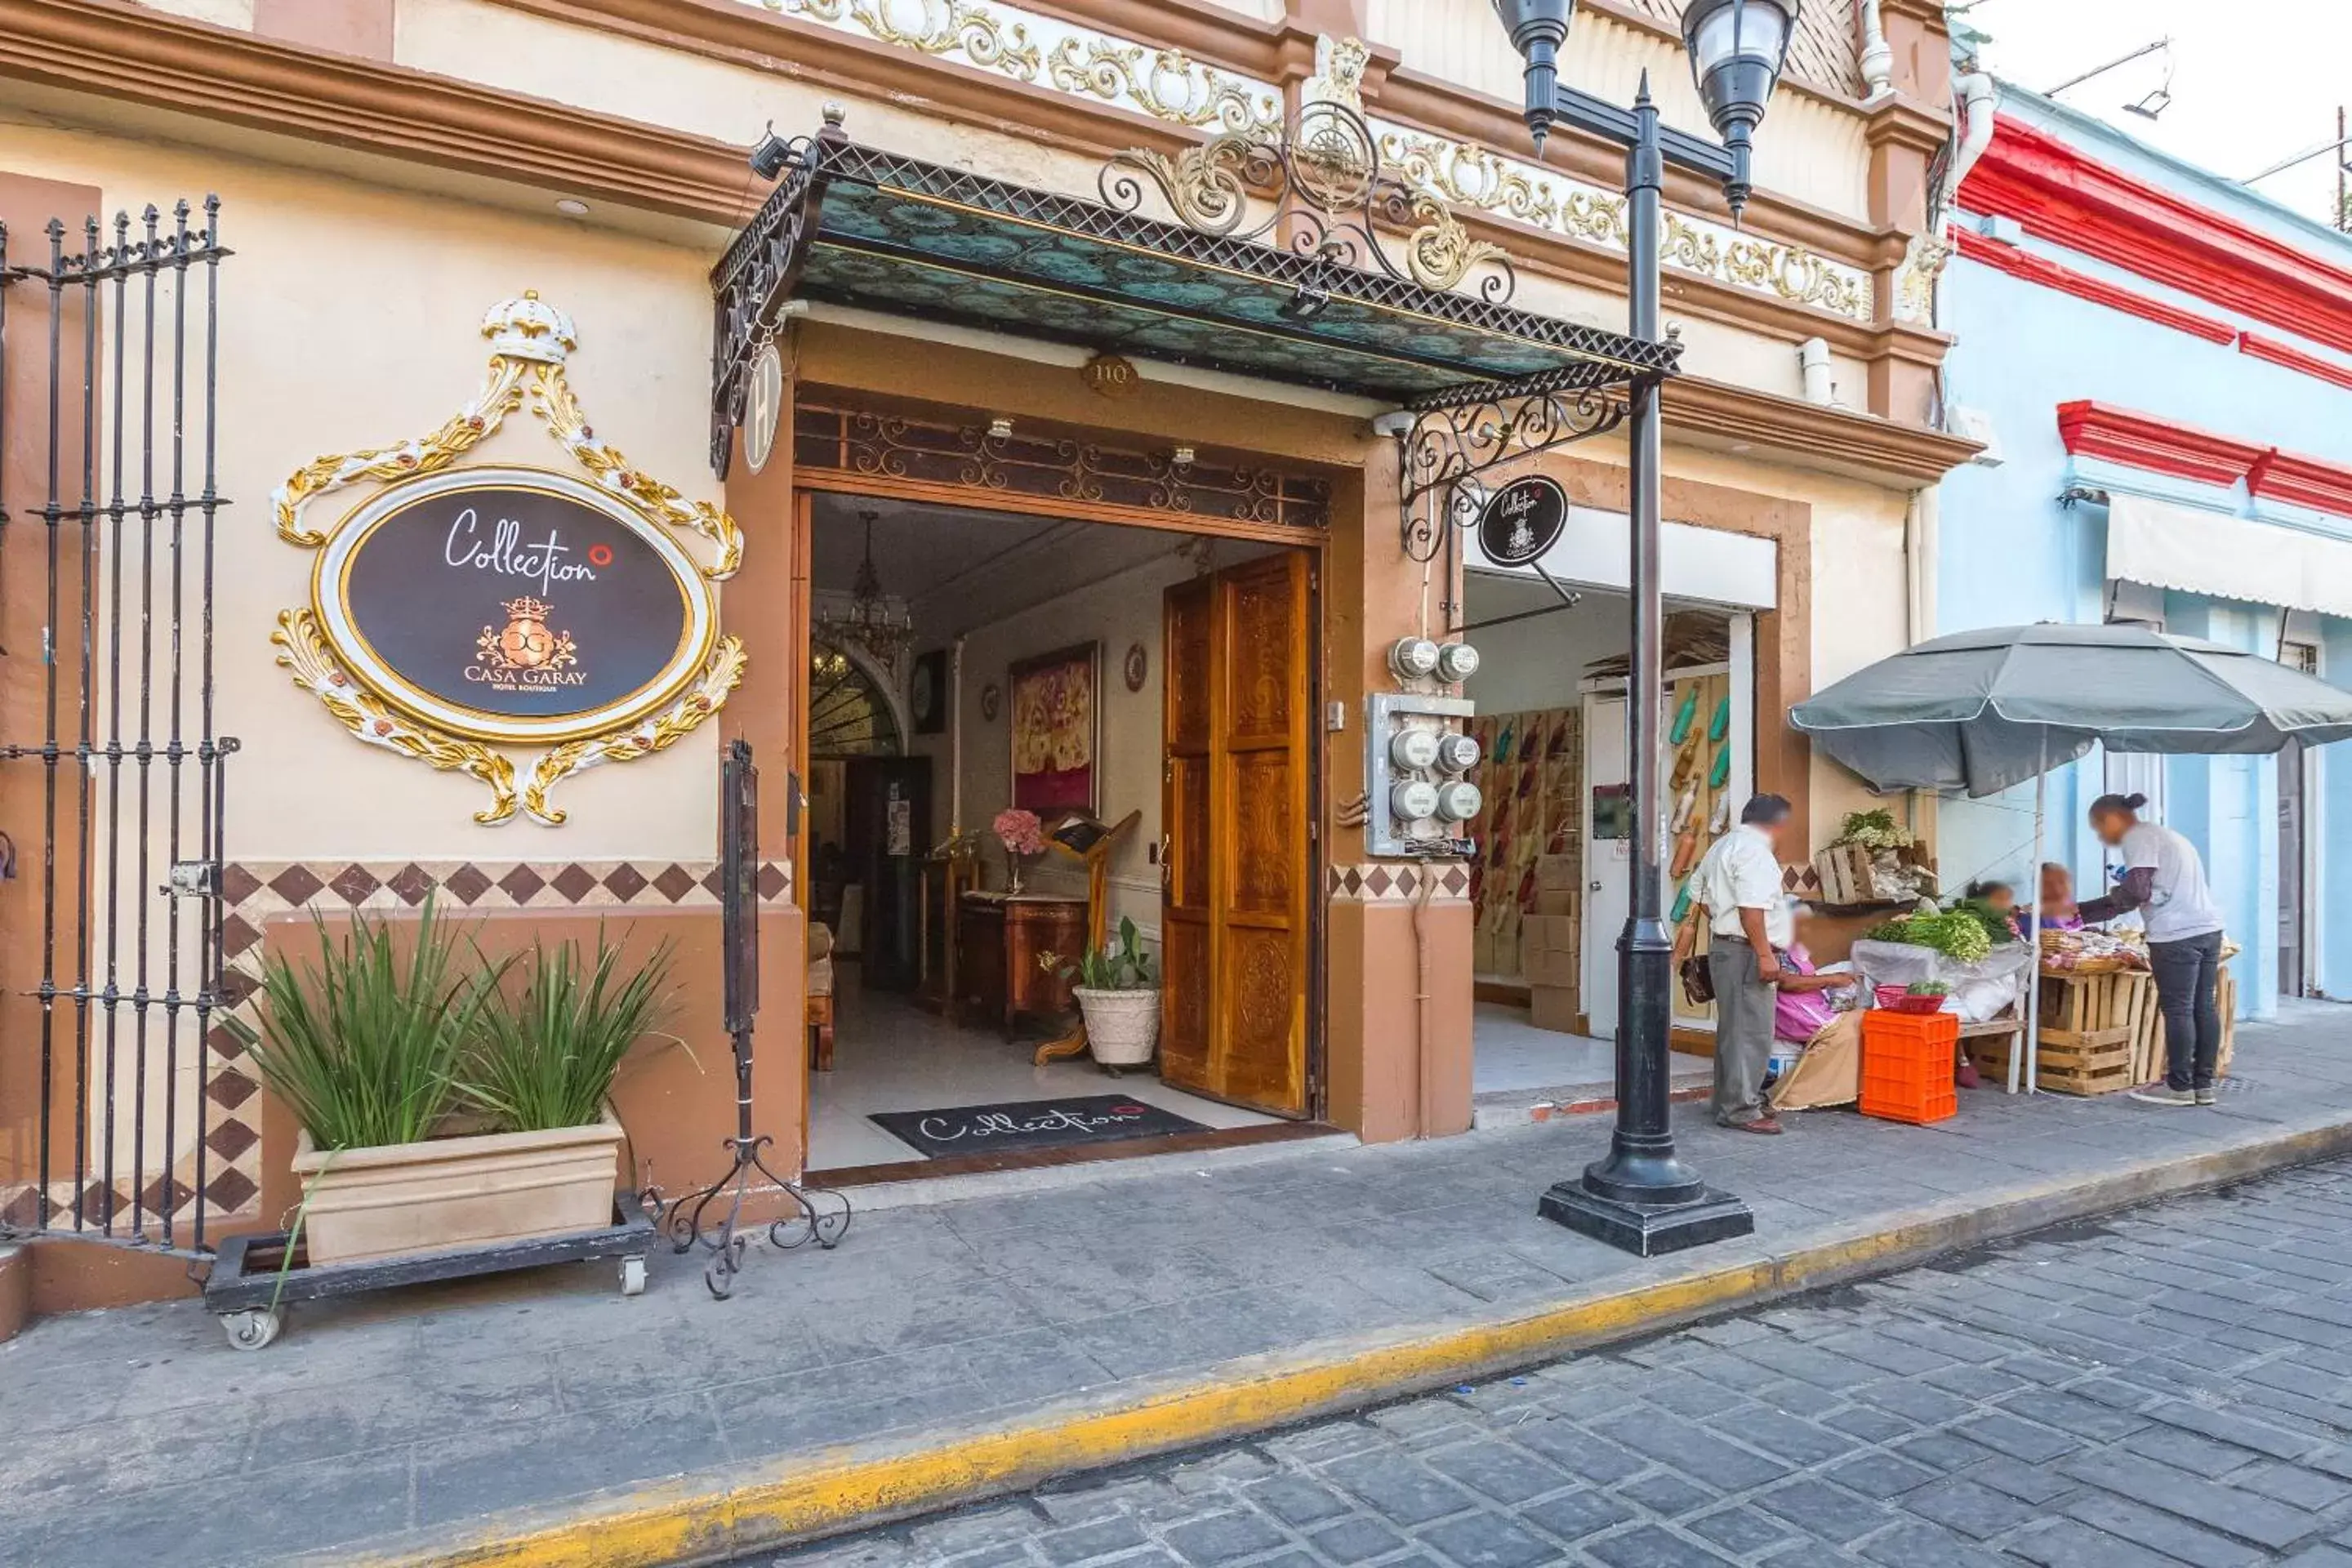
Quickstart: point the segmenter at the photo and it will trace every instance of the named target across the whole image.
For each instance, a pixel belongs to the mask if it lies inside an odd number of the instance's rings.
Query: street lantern
[[[1684,35],[1696,87],[1712,123],[1734,159],[1735,172],[1724,189],[1736,216],[1750,193],[1749,163],[1754,130],[1761,121],[1783,68],[1800,0],[1692,0],[1683,17]]]
[[[1517,51],[1525,58],[1526,119],[1539,157],[1555,117],[1558,51],[1565,42],[1573,16],[1574,0],[1493,0],[1494,7]]]
[[[1663,446],[1660,375],[1636,380],[1628,407],[1630,649],[1627,711],[1628,779],[1634,816],[1627,919],[1620,939],[1616,1054],[1618,1114],[1609,1155],[1544,1194],[1538,1213],[1577,1231],[1647,1257],[1753,1232],[1753,1215],[1737,1197],[1708,1186],[1677,1155],[1669,1115],[1673,937],[1664,911],[1665,827],[1658,745],[1664,672],[1661,564]],[[1721,142],[1664,127],[1645,74],[1633,108],[1623,108],[1558,80],[1558,58],[1573,18],[1574,0],[1494,0],[1495,12],[1525,62],[1526,119],[1539,154],[1552,126],[1561,122],[1624,149],[1630,334],[1643,342],[1662,342],[1663,188],[1668,165],[1716,180],[1737,218],[1750,195],[1751,141],[1780,74],[1802,0],[1687,0],[1683,26],[1696,87]]]

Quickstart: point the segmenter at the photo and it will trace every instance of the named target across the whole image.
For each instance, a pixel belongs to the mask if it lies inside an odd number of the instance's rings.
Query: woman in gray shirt
[[[2218,969],[2222,943],[2223,920],[2210,895],[2200,857],[2193,844],[2177,831],[2138,819],[2146,796],[2104,795],[2090,806],[2089,822],[2102,841],[2123,851],[2124,879],[2115,893],[2080,904],[2079,915],[2085,923],[2097,923],[2137,910],[2146,926],[2150,963],[2167,1030],[2168,1076],[2165,1085],[2134,1091],[2131,1098],[2161,1106],[2212,1105],[2221,1031],[2217,1005]]]

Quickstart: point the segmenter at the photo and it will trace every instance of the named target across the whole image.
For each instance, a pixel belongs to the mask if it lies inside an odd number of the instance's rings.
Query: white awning
[[[2199,595],[2352,617],[2352,542],[2126,493],[2110,497],[2106,552],[2107,577]]]
[[[1778,544],[1770,539],[1667,521],[1661,530],[1662,590],[1667,596],[1742,609],[1770,610],[1777,603]],[[1541,559],[1542,567],[1555,579],[1572,585],[1624,591],[1630,584],[1629,520],[1625,514],[1572,506],[1563,536]],[[1464,533],[1465,564],[1469,570],[1535,578],[1534,568],[1498,566],[1485,555],[1474,529]]]

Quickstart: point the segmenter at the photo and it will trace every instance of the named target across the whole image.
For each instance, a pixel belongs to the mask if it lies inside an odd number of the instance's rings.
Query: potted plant
[[[1076,967],[1064,970],[1065,977],[1075,980],[1074,992],[1085,1021],[1090,1050],[1098,1064],[1113,1071],[1148,1065],[1155,1055],[1160,1023],[1160,992],[1152,973],[1150,956],[1142,950],[1134,920],[1122,917],[1116,947],[1090,947]]]
[[[530,953],[516,998],[505,994],[515,959],[459,964],[459,949],[475,945],[440,918],[428,900],[405,957],[387,923],[358,914],[348,935],[338,937],[319,919],[317,961],[272,955],[263,964],[258,1026],[235,1024],[262,1083],[293,1112],[300,1127],[292,1168],[305,1187],[299,1224],[310,1263],[329,1264],[594,1229],[611,1223],[624,1132],[604,1101],[623,1055],[658,1021],[667,949],[625,980],[619,979],[619,953],[602,940],[593,970],[568,946]]]

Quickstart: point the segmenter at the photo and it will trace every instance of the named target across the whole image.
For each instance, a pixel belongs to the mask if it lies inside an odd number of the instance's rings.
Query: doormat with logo
[[[1205,1125],[1124,1096],[1106,1095],[1022,1102],[869,1114],[868,1120],[929,1158],[1027,1152],[1079,1144],[1205,1131]]]

